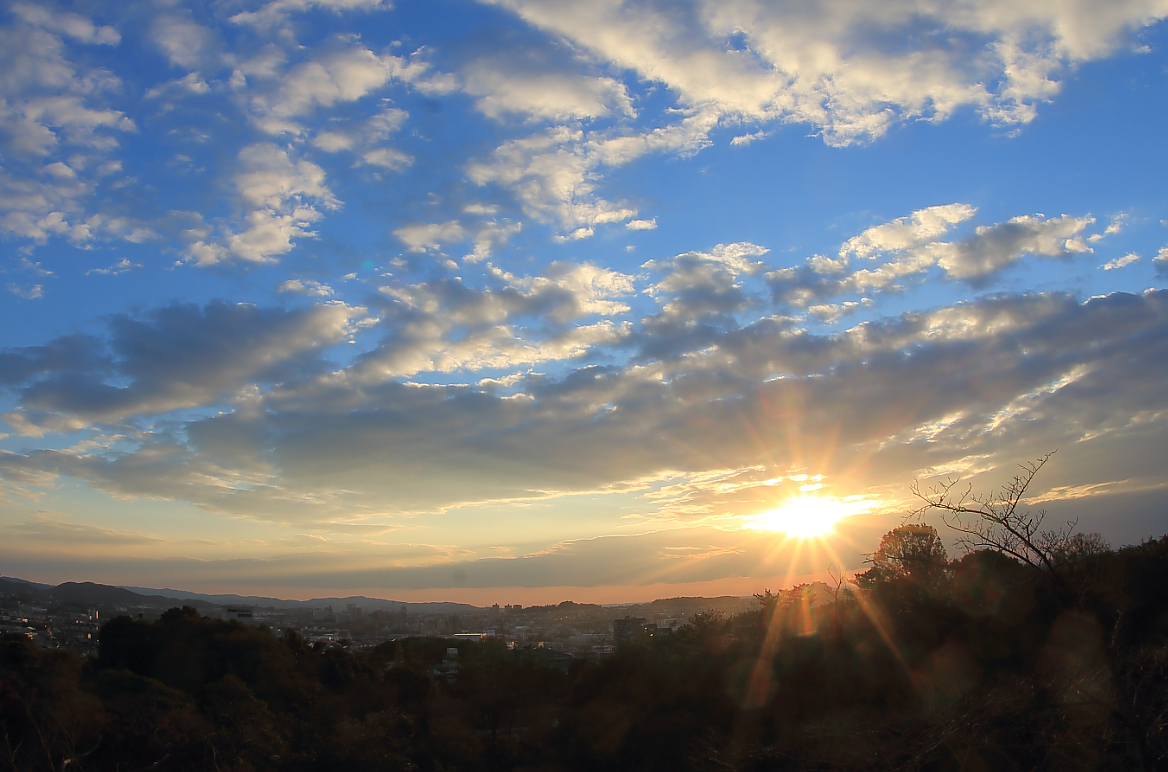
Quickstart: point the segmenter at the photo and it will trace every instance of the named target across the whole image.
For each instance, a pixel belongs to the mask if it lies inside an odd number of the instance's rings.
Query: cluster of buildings
[[[143,604],[62,602],[0,586],[0,632],[23,634],[44,648],[69,648],[85,654],[96,650],[101,622],[122,615],[146,621],[157,620],[167,609],[179,605],[193,605],[204,616],[268,627],[281,633],[289,629],[309,643],[339,644],[352,649],[370,648],[386,642],[409,637],[445,638],[453,643],[464,640],[498,640],[509,647],[541,649],[550,661],[603,657],[625,642],[669,635],[695,613],[717,609],[731,614],[750,606],[754,599],[730,598],[681,598],[627,606],[606,606],[568,602],[547,606],[495,605],[485,608],[453,604],[403,604],[374,601],[382,606],[368,611],[356,603],[316,606],[267,607],[242,604],[215,605],[204,601],[182,601],[142,595]],[[453,646],[447,670],[457,670],[457,648]]]
[[[85,654],[96,650],[99,630],[103,620],[99,608],[56,608],[0,599],[0,633],[24,635],[43,648],[66,648]]]

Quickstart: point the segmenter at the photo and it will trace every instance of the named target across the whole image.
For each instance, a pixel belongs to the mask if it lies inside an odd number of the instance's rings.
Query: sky
[[[791,2],[752,0],[263,0],[86,2],[4,2],[0,19],[0,574],[45,582],[75,581],[302,598],[334,594],[479,603],[627,602],[685,595],[748,594],[863,568],[865,556],[916,507],[910,488],[956,478],[987,494],[1052,450],[1026,505],[1121,546],[1168,532],[1168,149],[1168,0],[919,0]]]

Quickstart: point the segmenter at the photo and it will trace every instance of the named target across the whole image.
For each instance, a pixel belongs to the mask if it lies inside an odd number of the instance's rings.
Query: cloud
[[[22,541],[44,542],[56,547],[123,546],[157,543],[163,542],[160,538],[146,534],[129,532],[93,525],[68,521],[62,516],[56,513],[33,512],[26,522],[3,526],[11,539]]]
[[[257,143],[244,148],[237,154],[241,171],[234,176],[234,186],[248,212],[243,221],[244,229],[227,235],[223,244],[209,242],[210,229],[198,227],[187,230],[187,259],[200,267],[213,265],[231,256],[250,262],[269,263],[291,250],[296,239],[316,236],[308,227],[321,217],[320,208],[333,211],[341,205],[326,184],[324,169],[309,161],[293,158],[288,151],[272,143]]]
[[[653,152],[691,152],[706,144],[709,131],[716,125],[716,117],[705,112],[686,117],[678,124],[641,133],[627,132],[587,132],[565,126],[555,127],[530,136],[508,140],[495,149],[486,160],[471,161],[465,168],[468,178],[479,186],[498,185],[512,192],[526,214],[540,221],[557,223],[567,234],[566,239],[585,238],[595,233],[595,226],[626,221],[636,217],[638,210],[626,204],[608,201],[596,194],[598,180],[603,169],[620,167]]]
[[[653,230],[657,228],[656,218],[647,220],[641,219],[627,221],[625,227],[629,230]]]
[[[154,44],[167,56],[172,66],[194,70],[207,63],[218,46],[218,42],[212,30],[196,22],[187,15],[162,15],[152,23],[151,32]]]
[[[449,221],[444,223],[420,223],[412,224],[395,229],[393,233],[413,252],[437,251],[441,249],[442,244],[461,241],[467,236],[466,231],[458,221]]]
[[[360,159],[367,164],[397,171],[407,168],[414,160],[411,156],[396,149],[379,144],[398,131],[408,118],[406,111],[396,108],[387,108],[365,120],[340,128],[316,132],[311,142],[314,147],[329,153],[348,151],[360,153]]]
[[[392,3],[387,0],[274,0],[265,4],[255,11],[242,11],[230,17],[231,21],[237,24],[254,26],[260,28],[282,27],[287,22],[289,15],[319,8],[339,13],[345,11],[364,10],[368,11],[392,8]]]
[[[764,269],[764,263],[749,259],[766,254],[770,250],[760,246],[745,242],[726,245],[718,244],[709,252],[694,251],[681,254],[669,260],[650,260],[641,267],[666,273],[664,277],[650,291],[668,298],[663,307],[664,315],[676,318],[691,318],[744,310],[749,302],[736,280],[742,274],[756,274]]]
[[[191,72],[181,78],[164,83],[147,90],[144,95],[144,99],[156,99],[164,94],[176,92],[203,95],[211,92],[211,88],[198,72]]]
[[[6,286],[10,292],[24,299],[39,299],[44,297],[43,285],[37,284],[24,287],[11,283]]]
[[[1128,223],[1130,219],[1129,215],[1125,213],[1121,213],[1116,215],[1112,216],[1111,221],[1102,233],[1097,233],[1088,237],[1088,242],[1093,244],[1104,239],[1108,236],[1120,233]]]
[[[39,244],[60,236],[79,246],[98,238],[116,238],[124,235],[107,227],[115,218],[92,211],[106,203],[94,196],[95,189],[112,168],[104,161],[118,146],[118,136],[136,131],[135,123],[123,112],[108,105],[122,84],[108,69],[75,65],[62,35],[83,43],[115,45],[118,35],[112,28],[96,26],[77,14],[53,11],[24,3],[12,6],[14,23],[0,28],[0,138],[0,148],[5,154],[4,170],[0,170],[0,232]]]
[[[212,303],[205,307],[178,305],[159,308],[140,318],[121,315],[110,318],[108,341],[98,354],[77,346],[78,337],[59,340],[46,347],[6,351],[5,366],[22,375],[12,383],[23,384],[19,409],[4,418],[11,424],[21,423],[23,433],[30,434],[29,426],[48,426],[54,415],[92,423],[116,422],[128,417],[202,406],[292,374],[305,367],[312,370],[322,349],[347,338],[353,322],[366,315],[364,309],[333,303],[295,310],[261,309],[245,304]],[[101,364],[96,369],[83,363]]]
[[[1131,253],[1114,259],[1099,267],[1103,270],[1109,271],[1125,267],[1135,263],[1140,259],[1138,254],[1134,253]]]
[[[544,276],[517,277],[492,267],[493,274],[504,286],[480,291],[472,290],[457,281],[443,280],[405,287],[387,286],[380,289],[397,303],[387,311],[386,325],[393,330],[374,351],[360,358],[351,375],[362,383],[429,372],[504,370],[580,357],[594,348],[617,344],[629,335],[629,324],[604,319],[570,328],[569,323],[588,316],[612,316],[629,310],[620,299],[634,292],[632,276],[594,266],[559,262],[550,264]],[[528,331],[519,324],[526,319],[537,323]]]
[[[869,228],[859,235],[848,240],[840,249],[840,257],[854,256],[865,259],[871,259],[882,253],[904,251],[933,242],[951,230],[953,226],[971,219],[976,213],[976,208],[965,204],[952,204],[931,207],[914,212],[908,217],[898,218],[887,223]]]
[[[836,259],[818,255],[807,259],[802,266],[777,269],[765,275],[775,301],[803,307],[848,293],[865,295],[898,290],[909,280],[922,280],[937,266],[945,278],[980,285],[1026,255],[1068,258],[1091,250],[1082,234],[1095,220],[1091,216],[1046,218],[1041,215],[1020,216],[998,224],[977,226],[971,235],[955,241],[941,240],[956,226],[973,218],[977,209],[960,203],[924,209],[866,230],[843,244]],[[853,257],[872,263],[874,267],[856,267]]]
[[[81,43],[104,45],[117,45],[122,38],[115,28],[108,26],[96,25],[89,19],[77,14],[25,3],[12,4],[9,10],[28,24],[36,26],[47,31],[65,35]]]
[[[529,51],[524,55],[509,51],[507,55],[481,58],[470,63],[465,69],[463,91],[477,98],[474,107],[489,118],[498,120],[510,112],[525,117],[554,121],[597,118],[614,112],[629,116],[633,115],[632,105],[624,85],[611,77],[591,76],[550,67],[548,62]]]
[[[731,146],[747,146],[755,141],[764,139],[769,136],[769,132],[759,131],[758,132],[750,133],[733,137],[731,141]]]
[[[310,296],[325,297],[330,297],[335,294],[333,289],[328,285],[312,280],[289,279],[278,285],[277,292],[285,293],[288,292]]]
[[[337,39],[323,52],[315,54],[313,58],[295,65],[279,77],[274,88],[255,91],[248,104],[254,120],[261,129],[271,135],[290,134],[297,137],[307,132],[301,121],[317,111],[360,100],[377,91],[393,81],[423,85],[429,66],[426,62],[409,60],[389,54],[379,55],[366,48],[350,45],[347,40]],[[383,123],[388,116],[403,114],[399,109],[381,113]]]
[[[978,280],[996,273],[1026,254],[1051,257],[1066,257],[1090,251],[1079,234],[1095,220],[1089,217],[1076,218],[1065,215],[1047,220],[1040,215],[1015,217],[1007,222],[991,226],[979,226],[973,236],[942,253],[937,262],[951,279]]]
[[[1157,255],[1152,261],[1158,275],[1163,276],[1168,276],[1168,246],[1167,246],[1160,249]]]
[[[380,347],[335,373],[315,361],[323,341],[340,341],[359,312],[336,304],[294,312],[228,306],[165,309],[143,320],[118,319],[111,329],[109,375],[39,370],[49,350],[12,352],[14,367],[34,378],[22,389],[14,427],[45,426],[40,413],[86,422],[170,410],[235,395],[232,409],[185,420],[182,435],[156,429],[116,451],[32,451],[0,457],[0,473],[8,478],[47,473],[74,476],[117,495],[182,499],[207,509],[285,522],[430,511],[491,501],[531,500],[577,493],[652,490],[655,480],[763,467],[730,512],[745,512],[764,481],[810,467],[843,495],[933,468],[985,468],[1052,447],[1093,455],[1106,445],[1107,468],[1140,462],[1165,435],[1163,383],[1168,335],[1168,293],[1118,294],[1081,301],[1062,295],[1001,296],[859,324],[841,332],[816,335],[784,319],[764,318],[743,326],[723,327],[684,357],[569,366],[556,375],[523,374],[509,386],[436,385],[402,379],[409,373],[503,370],[577,356],[591,348],[623,345],[629,335],[654,336],[653,323],[635,331],[606,318],[538,337],[521,336],[517,316],[575,301],[577,313],[589,307],[580,296],[628,291],[626,280],[599,272],[563,300],[549,281],[479,293],[447,280],[395,291],[402,304],[384,308]],[[646,512],[665,506],[666,499],[646,499]],[[675,517],[709,510],[675,509]]]
[[[603,61],[668,87],[685,109],[710,108],[720,114],[760,121],[794,121],[815,126],[829,144],[844,145],[878,137],[896,122],[921,117],[940,121],[967,105],[998,124],[1025,124],[1036,116],[1036,106],[1057,94],[1060,74],[1074,64],[1100,57],[1122,44],[1126,34],[1165,14],[1163,9],[1144,2],[1113,4],[1104,9],[1075,6],[1013,8],[998,2],[979,4],[955,14],[948,3],[897,1],[875,7],[848,1],[809,8],[734,0],[664,10],[648,0],[583,7],[568,0],[488,0],[511,11],[534,26],[572,42]]]
[[[379,148],[366,152],[362,157],[366,163],[392,170],[400,170],[410,165],[413,160],[410,156],[400,151],[390,148]]]
[[[127,272],[131,270],[143,268],[141,264],[133,263],[127,258],[123,258],[116,263],[106,268],[93,269],[86,271],[86,275],[94,274],[103,275],[116,275]]]

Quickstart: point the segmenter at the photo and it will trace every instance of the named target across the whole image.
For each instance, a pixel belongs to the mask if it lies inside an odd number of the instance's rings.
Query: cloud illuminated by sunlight
[[[801,495],[789,499],[777,508],[745,518],[745,528],[767,531],[782,532],[793,538],[815,538],[824,536],[832,532],[835,525],[846,517],[869,512],[874,503],[862,497],[854,496],[841,499],[827,496]]]

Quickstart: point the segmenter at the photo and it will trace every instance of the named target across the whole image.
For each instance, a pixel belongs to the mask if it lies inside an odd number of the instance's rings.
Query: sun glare
[[[842,500],[832,497],[805,495],[790,499],[779,507],[748,518],[746,528],[787,533],[790,537],[803,539],[823,537],[832,532],[836,524],[847,517],[867,511],[872,503],[860,500]]]

